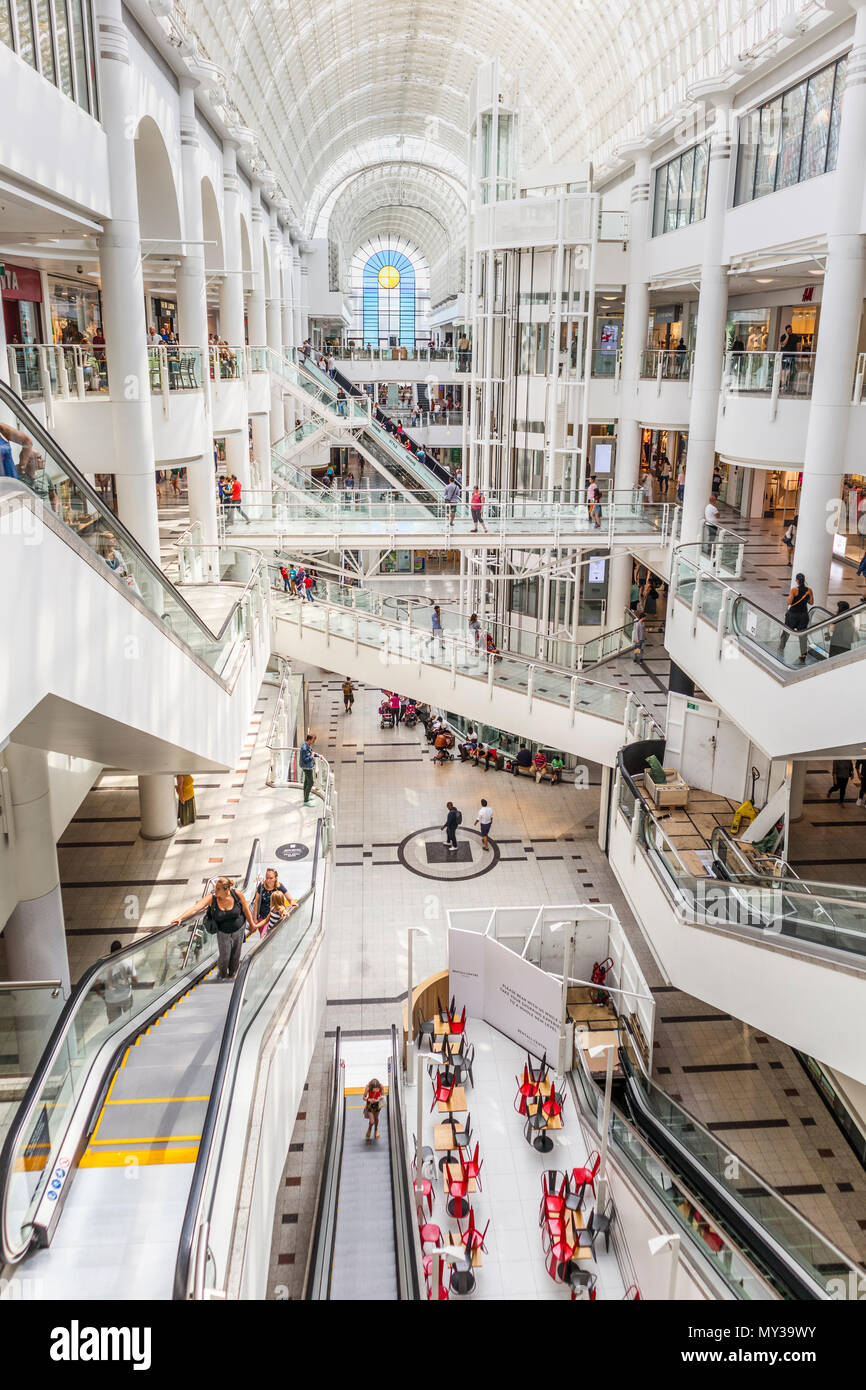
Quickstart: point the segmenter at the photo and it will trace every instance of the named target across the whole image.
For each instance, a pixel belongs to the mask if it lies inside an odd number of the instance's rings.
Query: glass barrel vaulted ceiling
[[[498,56],[503,87],[528,93],[531,118],[523,134],[526,157],[545,163],[588,158],[598,163],[612,156],[618,144],[668,116],[685,100],[689,84],[720,72],[768,35],[791,8],[791,0],[498,0],[261,0],[181,0],[178,9],[213,61],[226,71],[228,89],[246,122],[258,132],[263,151],[286,192],[307,235],[323,235],[323,212],[334,211],[337,235],[347,256],[355,249],[346,243],[381,231],[386,207],[392,232],[408,236],[425,251],[432,269],[462,235],[468,92],[478,65]],[[442,191],[449,210],[438,233],[430,202]],[[379,165],[389,185],[379,200],[369,194]],[[363,179],[356,196],[350,192],[354,178]]]

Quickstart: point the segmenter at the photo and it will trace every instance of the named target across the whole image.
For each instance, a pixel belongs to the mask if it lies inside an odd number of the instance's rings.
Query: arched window
[[[416,300],[416,274],[412,262],[403,252],[387,247],[375,251],[364,264],[362,280],[363,302],[363,337],[365,345],[393,345],[414,348],[415,342]]]

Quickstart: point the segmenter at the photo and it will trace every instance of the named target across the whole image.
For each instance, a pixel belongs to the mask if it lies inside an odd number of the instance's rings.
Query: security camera
[[[76,273],[80,275],[83,274],[83,267],[80,263],[76,267]]]

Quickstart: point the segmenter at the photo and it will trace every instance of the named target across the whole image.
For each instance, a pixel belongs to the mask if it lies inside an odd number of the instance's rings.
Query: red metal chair
[[[413,1183],[415,1196],[427,1200],[430,1214],[432,1217],[433,1203],[433,1188],[432,1183],[429,1179],[415,1177]]]
[[[466,1171],[469,1178],[475,1180],[477,1185],[478,1191],[483,1191],[482,1185],[480,1181],[480,1172],[484,1162],[479,1157],[479,1143],[476,1141],[474,1155],[468,1157],[466,1161]]]
[[[454,1090],[455,1084],[452,1076],[450,1083],[444,1083],[439,1075],[432,1080],[433,1096],[433,1101],[430,1108],[431,1113],[438,1103],[447,1103],[451,1100]]]
[[[424,1255],[422,1263],[427,1289],[427,1298],[430,1302],[433,1296],[432,1283],[433,1255]],[[449,1301],[449,1290],[443,1280],[443,1275],[445,1271],[445,1261],[440,1261],[438,1301]]]
[[[565,1096],[564,1090],[557,1095],[554,1087],[548,1097],[542,1104],[542,1111],[549,1119],[561,1116],[563,1108]]]
[[[470,1206],[466,1232],[463,1231],[458,1220],[458,1230],[462,1244],[472,1251],[480,1248],[483,1253],[487,1253],[485,1238],[490,1224],[489,1219],[481,1232],[476,1226],[473,1210]]]
[[[545,1217],[551,1215],[560,1216],[565,1206],[565,1191],[567,1184],[567,1176],[560,1174],[558,1170],[546,1170],[542,1177],[542,1195],[539,1214],[539,1226],[543,1225]]]
[[[438,1248],[444,1243],[440,1227],[434,1223],[429,1223],[425,1221],[423,1205],[419,1203],[416,1207],[416,1216],[422,1248],[425,1244],[432,1243]]]
[[[465,1032],[466,1020],[466,1006],[464,1005],[459,1019],[454,1019],[452,1015],[450,1029],[451,1035],[460,1035]]]
[[[641,1301],[641,1296],[639,1288],[636,1284],[631,1284],[623,1296],[623,1301]]]
[[[549,1277],[556,1282],[564,1282],[566,1277],[566,1270],[574,1255],[574,1247],[565,1240],[561,1238],[553,1243],[547,1253],[546,1268]]]
[[[460,1173],[459,1178],[452,1176],[447,1167],[444,1171],[445,1186],[448,1196],[447,1208],[451,1216],[457,1218],[461,1215],[467,1215],[461,1208],[464,1201],[468,1207],[469,1185],[469,1177],[461,1149],[458,1154]]]
[[[527,1101],[536,1097],[538,1093],[538,1083],[530,1078],[528,1067],[525,1063],[522,1083],[519,1078],[515,1076],[515,1083],[517,1087],[517,1092],[514,1103],[514,1107],[517,1113],[524,1116],[527,1112]]]
[[[578,1208],[583,1199],[585,1188],[589,1184],[594,1197],[596,1195],[595,1178],[601,1163],[600,1155],[597,1150],[593,1150],[588,1157],[584,1166],[572,1169],[572,1177],[575,1187],[578,1191]]]

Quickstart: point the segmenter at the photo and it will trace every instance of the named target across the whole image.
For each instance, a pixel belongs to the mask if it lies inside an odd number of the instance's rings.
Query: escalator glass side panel
[[[2,1163],[3,1199],[3,1246],[5,1258],[18,1258],[30,1241],[30,1221],[49,1181],[65,1181],[55,1176],[59,1160],[72,1158],[60,1153],[60,1145],[73,1112],[100,1052],[111,1039],[126,1032],[135,1013],[147,1013],[147,1002],[203,972],[216,958],[216,937],[206,933],[200,920],[155,934],[106,959],[86,980],[71,1000],[61,1034],[46,1056],[29,1100],[7,1137]]]

